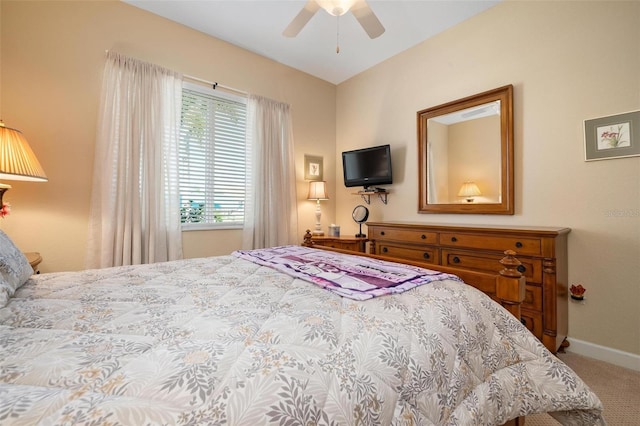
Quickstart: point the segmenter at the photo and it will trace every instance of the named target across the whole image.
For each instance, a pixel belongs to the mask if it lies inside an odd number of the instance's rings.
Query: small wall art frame
[[[304,179],[312,181],[323,181],[323,157],[319,156],[305,155],[304,158]]]
[[[640,110],[604,117],[584,120],[585,157],[585,161],[589,161],[620,158],[635,156],[640,156]]]

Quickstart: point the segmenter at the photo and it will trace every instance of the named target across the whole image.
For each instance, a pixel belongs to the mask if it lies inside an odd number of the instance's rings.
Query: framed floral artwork
[[[319,156],[304,155],[304,179],[312,181],[323,181],[323,157]]]
[[[584,125],[585,153],[585,161],[601,160],[635,156],[640,156],[640,111],[633,111],[610,116],[585,120]]]

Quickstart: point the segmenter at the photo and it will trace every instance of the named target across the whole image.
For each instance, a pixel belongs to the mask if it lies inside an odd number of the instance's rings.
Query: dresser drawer
[[[425,244],[437,244],[438,238],[438,232],[424,232],[417,230],[394,228],[383,228],[373,227],[369,229],[370,239],[388,241],[394,241]]]
[[[541,340],[543,335],[543,329],[542,314],[538,312],[531,311],[526,309],[521,309],[521,320],[523,323],[537,338]]]
[[[522,304],[522,308],[528,309],[539,313],[542,312],[543,301],[542,298],[542,288],[536,286],[526,285],[525,292],[525,298]]]
[[[344,250],[363,253],[366,251],[366,242],[369,241],[365,238],[343,237],[314,236],[313,236],[311,238],[314,247],[327,247]]]
[[[324,242],[318,242],[317,245],[345,250],[356,251],[360,251],[360,244],[356,242],[349,242],[329,241]]]
[[[542,241],[538,238],[527,238],[504,236],[499,236],[442,232],[440,235],[440,244],[444,246],[474,248],[488,250],[494,250],[502,252],[505,250],[512,250],[516,251],[517,255],[542,255]]]
[[[499,261],[505,256],[473,252],[458,250],[441,249],[442,265],[493,273],[499,272],[502,268]],[[542,284],[543,275],[542,270],[542,259],[536,259],[517,257],[521,264],[518,269],[526,279],[528,284]]]
[[[377,254],[387,256],[398,258],[423,262],[431,264],[439,264],[439,249],[432,247],[408,247],[384,242],[384,243],[377,242]]]

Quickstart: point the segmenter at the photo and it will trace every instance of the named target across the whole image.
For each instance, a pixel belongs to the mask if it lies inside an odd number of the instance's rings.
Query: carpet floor
[[[572,353],[559,353],[558,357],[566,364],[597,394],[604,406],[604,418],[609,426],[640,426],[640,372]],[[547,414],[537,414],[525,417],[525,426],[555,426],[560,423]]]

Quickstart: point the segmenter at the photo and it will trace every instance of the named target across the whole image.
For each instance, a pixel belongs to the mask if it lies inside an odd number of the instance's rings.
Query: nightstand
[[[38,266],[41,263],[42,259],[40,253],[36,252],[28,252],[24,254],[34,271],[34,275],[39,273]]]
[[[367,238],[351,237],[342,236],[338,237],[322,236],[311,236],[311,240],[315,246],[322,246],[357,252],[364,253],[366,252],[366,247]]]

